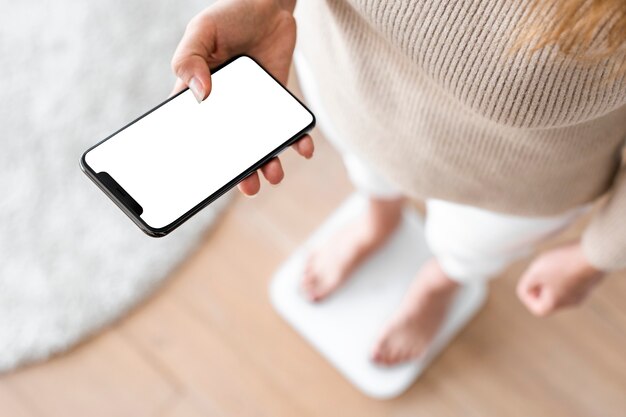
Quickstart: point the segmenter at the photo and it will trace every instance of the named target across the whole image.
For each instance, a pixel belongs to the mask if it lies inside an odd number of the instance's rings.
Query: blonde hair
[[[530,11],[523,20],[523,29],[518,39],[517,47],[531,42],[535,45],[530,50],[535,51],[550,45],[556,46],[561,53],[572,56],[584,61],[596,61],[617,54],[623,54],[626,47],[626,0],[533,0]],[[626,65],[622,65],[620,71],[625,70]]]

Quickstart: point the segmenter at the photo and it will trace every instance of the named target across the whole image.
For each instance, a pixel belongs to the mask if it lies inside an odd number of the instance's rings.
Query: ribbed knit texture
[[[621,151],[626,139],[626,77],[615,70],[624,61],[624,53],[593,64],[580,62],[560,54],[551,46],[530,54],[528,45],[515,51],[512,47],[521,28],[520,19],[529,10],[528,1],[487,0],[461,1],[431,0],[299,0],[298,13],[299,36],[298,47],[308,60],[322,90],[322,99],[341,135],[353,151],[373,165],[414,199],[437,198],[506,213],[533,216],[550,216],[591,201],[610,190],[609,204],[593,219],[583,238],[583,247],[592,264],[605,270],[626,267],[626,173],[620,173]],[[595,40],[602,43],[602,33]]]

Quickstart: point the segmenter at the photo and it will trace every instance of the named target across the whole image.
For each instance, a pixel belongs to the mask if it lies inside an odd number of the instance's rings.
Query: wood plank
[[[4,377],[4,382],[19,393],[39,415],[50,416],[126,416],[133,417],[155,415],[172,397],[177,395],[175,388],[167,381],[134,349],[114,330],[109,330],[66,355],[63,355],[43,364],[31,366]]]
[[[2,416],[13,417],[28,417],[35,416],[22,399],[18,396],[16,392],[4,382],[0,380],[0,410]]]
[[[201,398],[197,395],[195,393],[185,392],[184,395],[177,399],[171,406],[164,410],[163,414],[159,414],[159,417],[195,417],[218,416],[225,415],[217,408],[215,404],[210,403],[206,398]]]
[[[161,297],[151,304],[144,314],[140,314],[123,325],[123,331],[141,345],[181,380],[185,382],[184,390],[202,399],[205,404],[211,404],[211,410],[202,410],[206,412],[217,410],[219,415],[256,416],[273,416],[304,415],[303,411],[294,404],[286,393],[276,387],[255,368],[240,351],[242,347],[230,345],[220,332],[210,328],[194,316],[193,312],[170,297]]]

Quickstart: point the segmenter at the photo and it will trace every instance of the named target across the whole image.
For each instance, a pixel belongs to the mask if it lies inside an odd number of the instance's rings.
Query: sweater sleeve
[[[583,251],[592,265],[599,269],[608,271],[626,268],[626,164],[622,160],[622,165],[616,176],[605,203],[594,216],[582,237],[582,243]]]

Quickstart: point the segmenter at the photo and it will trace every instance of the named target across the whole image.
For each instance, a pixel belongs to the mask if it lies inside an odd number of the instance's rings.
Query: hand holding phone
[[[184,90],[86,151],[81,159],[81,168],[143,231],[152,236],[164,236],[230,189],[272,160],[282,151],[310,131],[315,123],[313,114],[261,66],[250,57],[239,55],[213,71],[213,91],[207,99],[198,104],[190,89]]]
[[[295,6],[295,0],[223,0],[213,4],[194,17],[189,23],[172,60],[172,69],[178,78],[173,93],[178,93],[188,86],[200,102],[209,95],[211,88],[210,68],[218,66],[235,54],[244,54],[252,56],[280,82],[286,85],[296,38],[296,25],[292,14]],[[260,169],[264,177],[272,184],[277,184],[282,180],[284,173],[279,159],[272,159]],[[256,171],[237,185],[245,195],[255,195],[261,187],[259,176]],[[292,146],[302,156],[309,158],[313,155],[314,146],[310,136],[305,135]]]

